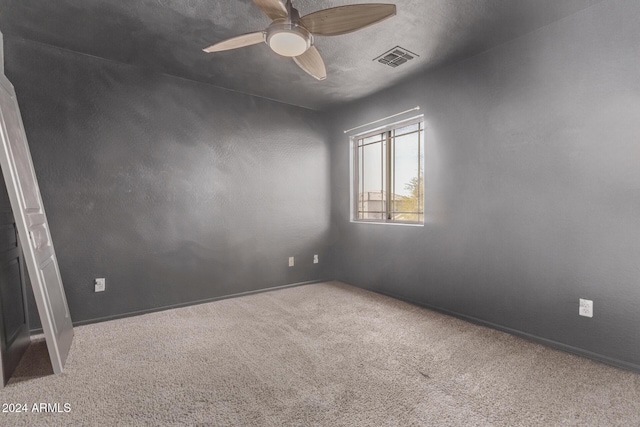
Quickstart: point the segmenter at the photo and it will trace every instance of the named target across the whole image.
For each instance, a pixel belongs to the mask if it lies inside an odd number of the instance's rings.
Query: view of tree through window
[[[424,172],[423,168],[424,158],[424,126],[422,120],[400,123],[394,127],[365,134],[355,139],[355,180],[354,184],[356,197],[355,219],[364,221],[420,223],[424,223]]]

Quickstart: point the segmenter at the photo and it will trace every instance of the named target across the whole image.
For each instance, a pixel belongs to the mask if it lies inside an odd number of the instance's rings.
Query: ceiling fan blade
[[[212,45],[203,49],[204,52],[210,53],[217,52],[234,49],[257,44],[265,41],[265,36],[264,32],[255,32],[241,35],[227,39]]]
[[[309,31],[314,34],[328,36],[339,35],[349,33],[379,22],[396,14],[396,6],[393,4],[355,4],[335,7],[314,12],[305,16],[300,19],[300,23]]]
[[[297,65],[310,75],[318,80],[322,80],[326,79],[326,69],[322,58],[319,52],[315,46],[311,46],[306,52],[299,56],[293,58]]]
[[[287,18],[288,14],[287,10],[283,3],[279,0],[253,0],[254,4],[255,4],[272,20],[283,18]]]

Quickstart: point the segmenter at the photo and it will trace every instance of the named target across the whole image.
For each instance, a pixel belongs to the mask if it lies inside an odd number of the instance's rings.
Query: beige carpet
[[[298,287],[75,328],[75,340],[63,375],[52,375],[43,340],[34,343],[8,386],[0,392],[1,402],[27,404],[30,412],[34,403],[59,403],[60,411],[69,403],[71,412],[0,414],[0,425],[213,425],[217,426],[288,425],[364,426],[453,425],[533,426],[566,425],[640,426],[640,375],[561,352],[519,338],[346,285],[334,282]]]

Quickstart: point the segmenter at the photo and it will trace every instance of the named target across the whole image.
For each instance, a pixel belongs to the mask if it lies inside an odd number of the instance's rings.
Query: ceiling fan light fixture
[[[296,33],[292,32],[279,32],[272,36],[269,41],[269,45],[273,51],[282,56],[289,57],[295,57],[300,55],[308,49],[308,42],[303,37]]]
[[[396,4],[362,3],[340,6],[319,10],[303,16],[298,11],[292,4],[292,0],[256,0],[252,2],[273,21],[266,30],[240,35],[223,40],[203,49],[204,52],[211,53],[240,48],[264,42],[277,54],[285,57],[289,57],[305,72],[318,80],[325,80],[327,75],[325,64],[318,50],[314,45],[314,35],[333,36],[350,33],[377,23],[396,15]],[[412,58],[406,57],[405,61]],[[399,65],[397,61],[394,66]]]
[[[267,30],[266,42],[274,52],[282,56],[289,57],[296,57],[301,55],[308,50],[311,45],[312,39],[311,34],[305,29],[299,26],[289,23],[284,20],[276,20]]]

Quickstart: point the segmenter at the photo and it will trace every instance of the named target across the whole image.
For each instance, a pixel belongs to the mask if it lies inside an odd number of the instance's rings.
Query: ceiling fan
[[[396,14],[396,6],[392,4],[359,4],[340,6],[317,11],[301,17],[297,9],[293,7],[291,0],[287,0],[285,5],[279,0],[252,0],[272,21],[266,30],[241,35],[221,41],[203,49],[204,52],[213,53],[253,45],[264,42],[276,53],[282,56],[293,58],[297,65],[310,75],[319,80],[324,80],[326,76],[326,70],[323,60],[314,44],[313,35],[331,36],[349,33],[379,22]]]

